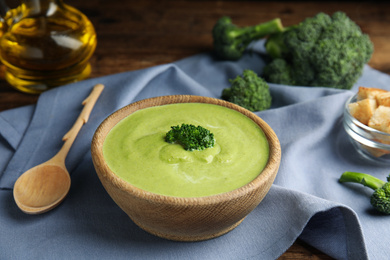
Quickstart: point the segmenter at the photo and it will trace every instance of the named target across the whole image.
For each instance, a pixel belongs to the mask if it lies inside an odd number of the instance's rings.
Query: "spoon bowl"
[[[68,171],[64,168],[62,166],[48,163],[43,163],[27,171],[19,178],[15,184],[14,193],[14,199],[19,208],[24,212],[32,214],[35,213],[42,213],[50,210],[59,204],[66,196],[70,188],[71,183],[71,179]]]
[[[91,93],[83,102],[84,107],[82,111],[71,129],[67,132],[63,138],[64,143],[61,149],[54,157],[47,161],[30,169],[21,175],[14,184],[13,196],[18,207],[24,212],[28,214],[38,214],[46,212],[54,208],[61,203],[68,193],[71,183],[71,179],[65,164],[65,160],[68,153],[82,126],[86,123],[93,108],[104,87],[102,84],[97,84]]]

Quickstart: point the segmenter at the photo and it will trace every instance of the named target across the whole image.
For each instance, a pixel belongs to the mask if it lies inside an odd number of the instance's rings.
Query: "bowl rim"
[[[91,147],[92,155],[95,153],[103,159],[102,147],[106,137],[110,129],[123,119],[132,113],[140,109],[149,107],[179,103],[205,103],[223,106],[237,111],[243,114],[260,126],[266,137],[269,145],[269,157],[266,165],[259,175],[250,182],[234,190],[209,196],[195,197],[178,197],[159,194],[144,190],[135,186],[116,175],[108,166],[104,161],[100,162],[100,166],[104,168],[100,177],[107,178],[114,185],[118,188],[138,197],[148,200],[159,201],[174,205],[199,205],[197,206],[212,204],[241,197],[245,194],[252,192],[271,179],[273,183],[280,165],[281,157],[281,148],[279,140],[271,127],[262,119],[249,110],[230,102],[220,99],[209,97],[193,95],[167,95],[149,98],[134,102],[117,110],[104,119],[96,130],[92,139]],[[108,130],[108,123],[113,120],[114,125]],[[152,101],[153,105],[144,105]]]

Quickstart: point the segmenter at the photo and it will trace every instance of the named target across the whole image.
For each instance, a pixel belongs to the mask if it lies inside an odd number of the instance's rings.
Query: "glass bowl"
[[[344,107],[343,120],[343,124],[344,128],[348,135],[353,145],[361,156],[375,163],[390,164],[390,134],[377,130],[366,125],[362,123],[353,117],[350,113],[349,108],[349,104],[357,101],[357,93],[347,100]]]

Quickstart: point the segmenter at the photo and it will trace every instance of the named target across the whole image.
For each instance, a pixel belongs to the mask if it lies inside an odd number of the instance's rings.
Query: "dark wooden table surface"
[[[212,50],[212,42],[211,29],[218,18],[224,15],[229,15],[237,25],[252,25],[278,17],[282,18],[283,24],[286,26],[298,23],[308,16],[312,16],[321,11],[330,14],[336,11],[345,11],[371,38],[375,47],[375,51],[369,65],[374,68],[390,75],[390,3],[384,3],[372,1],[333,1],[305,1],[301,2],[289,1],[197,1],[139,0],[135,1],[129,0],[86,0],[82,1],[72,0],[64,0],[65,3],[72,5],[80,10],[88,16],[94,25],[97,32],[98,45],[91,62],[93,70],[91,77],[98,77],[121,72],[136,70],[170,62],[202,52],[208,52]],[[4,80],[3,69],[0,69],[0,111],[35,103],[40,96],[20,93],[9,86]],[[332,259],[304,243],[298,239],[279,259]]]

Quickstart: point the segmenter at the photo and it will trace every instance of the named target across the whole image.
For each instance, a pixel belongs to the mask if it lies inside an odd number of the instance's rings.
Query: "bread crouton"
[[[377,96],[376,94],[376,98],[378,106],[381,106],[379,105],[390,107],[390,92],[387,92],[383,93],[379,93]]]
[[[369,120],[368,122],[368,126],[375,129],[383,132],[390,133],[390,107],[384,106],[379,106],[375,111],[372,116]]]
[[[367,125],[371,117],[373,116],[374,112],[377,108],[377,104],[375,99],[365,99],[352,103],[348,104],[349,108],[350,114],[359,121],[364,124]]]
[[[387,92],[387,91],[382,89],[376,88],[363,87],[361,86],[358,91],[357,95],[357,99],[360,100],[367,99],[367,98],[371,99],[375,99],[377,95],[383,93]]]

